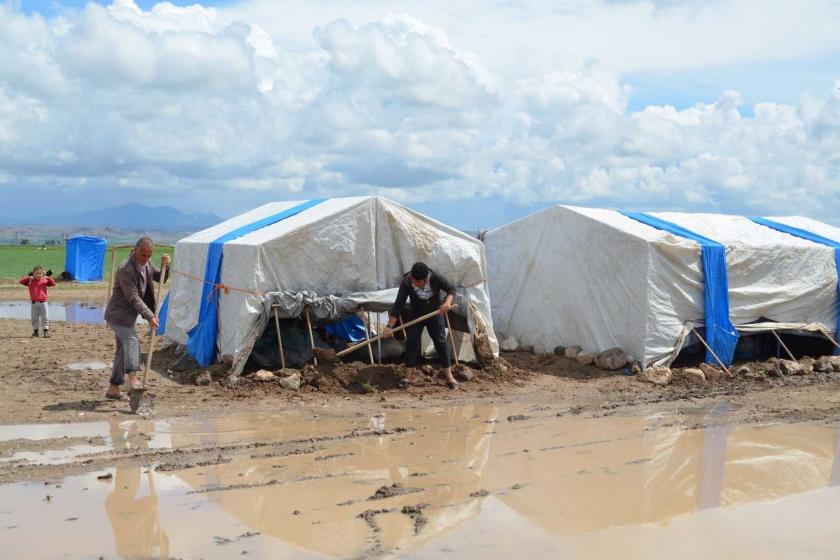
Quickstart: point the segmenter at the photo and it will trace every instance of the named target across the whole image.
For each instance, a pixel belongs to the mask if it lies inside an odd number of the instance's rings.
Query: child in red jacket
[[[47,298],[47,289],[56,285],[55,281],[50,277],[45,275],[43,267],[35,266],[31,274],[20,279],[19,283],[28,287],[31,301],[31,318],[33,329],[32,337],[39,337],[39,326],[43,326],[43,334],[45,338],[50,338]]]

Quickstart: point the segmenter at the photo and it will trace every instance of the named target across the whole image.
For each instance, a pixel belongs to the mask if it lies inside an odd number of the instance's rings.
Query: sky
[[[666,210],[776,216],[798,214],[840,224],[840,0],[424,0],[234,0],[205,2],[0,0],[0,217],[71,213],[134,202],[231,216],[269,201],[381,194],[465,230],[488,229],[552,204],[643,210]]]

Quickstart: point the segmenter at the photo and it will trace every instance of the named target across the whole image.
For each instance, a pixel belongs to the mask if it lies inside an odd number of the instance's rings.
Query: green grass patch
[[[35,265],[43,266],[45,270],[52,270],[55,277],[59,276],[64,269],[65,263],[65,246],[49,247],[41,251],[37,246],[16,246],[0,245],[0,279],[17,279],[28,274]],[[174,248],[170,246],[156,246],[153,258],[154,266],[159,266],[161,254],[166,253],[173,257]],[[105,263],[105,281],[109,278],[111,266],[111,249],[109,248],[106,254]],[[131,248],[118,249],[116,262],[117,266],[130,254]]]

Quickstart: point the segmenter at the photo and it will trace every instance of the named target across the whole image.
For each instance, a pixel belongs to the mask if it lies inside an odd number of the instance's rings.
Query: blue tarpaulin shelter
[[[104,266],[107,243],[105,239],[87,236],[77,236],[67,239],[66,250],[65,269],[74,281],[85,282],[101,281],[104,276]]]

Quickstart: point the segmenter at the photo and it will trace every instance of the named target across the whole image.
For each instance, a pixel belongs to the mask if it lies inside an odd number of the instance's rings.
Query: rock
[[[830,356],[822,356],[815,361],[814,368],[815,371],[823,373],[830,373],[834,371]]]
[[[766,361],[765,368],[765,372],[767,376],[774,377],[783,377],[782,369],[778,359],[776,358],[774,362],[773,359]]]
[[[828,358],[830,359],[829,360],[832,365],[835,372],[840,372],[840,356],[832,356]]]
[[[752,372],[748,365],[743,365],[739,367],[732,373],[737,376],[749,376]]]
[[[643,369],[640,363],[641,362],[634,362],[631,367],[630,370],[633,375],[637,375],[641,373],[642,373]]]
[[[799,360],[799,364],[802,370],[802,374],[812,374],[814,371],[814,367],[816,360],[808,356],[805,356]]]
[[[511,337],[504,338],[500,344],[500,349],[504,351],[514,351],[519,349],[519,343],[516,338],[511,336]]]
[[[253,374],[255,379],[261,381],[270,381],[275,379],[275,375],[270,371],[262,369]]]
[[[595,364],[602,369],[611,370],[616,370],[624,368],[628,364],[629,359],[625,352],[620,348],[612,348],[598,354],[595,360]]]
[[[199,386],[207,386],[211,384],[212,379],[211,375],[209,371],[204,371],[197,375],[195,379],[195,384]]]
[[[575,359],[582,365],[590,365],[594,363],[596,358],[597,358],[598,354],[593,352],[581,352],[577,354]]]
[[[686,368],[682,370],[683,377],[690,383],[697,385],[705,385],[706,381],[706,377],[704,372],[698,368]]]
[[[534,353],[535,348],[531,345],[527,346],[525,346],[520,348],[523,352],[532,353]]]
[[[556,346],[553,351],[556,355],[564,356],[565,354],[565,347],[563,346]]]
[[[779,369],[783,375],[787,376],[790,375],[799,375],[803,374],[803,370],[799,363],[791,360],[786,360],[780,359],[778,363]]]
[[[426,364],[421,367],[421,370],[424,375],[428,377],[434,377],[435,373],[435,368],[428,364]]]
[[[714,383],[718,382],[724,377],[724,373],[716,367],[706,363],[702,363],[697,367],[703,372],[706,381]]]
[[[582,349],[578,346],[572,346],[565,349],[564,353],[567,358],[575,359]]]
[[[453,376],[458,380],[468,382],[472,381],[475,377],[474,373],[469,367],[461,364],[453,368]]]
[[[221,380],[219,383],[220,386],[226,388],[232,388],[237,385],[239,380],[239,376],[229,375]]]
[[[645,369],[642,373],[639,379],[643,381],[662,386],[669,384],[673,377],[671,369],[666,366],[655,366]]]
[[[282,377],[278,378],[278,383],[283,389],[294,390],[299,390],[301,383],[301,375],[296,372],[286,377]]]

